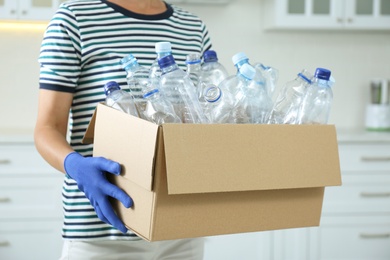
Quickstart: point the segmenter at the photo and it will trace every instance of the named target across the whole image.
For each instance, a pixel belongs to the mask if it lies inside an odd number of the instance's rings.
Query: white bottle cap
[[[247,56],[244,52],[240,52],[236,54],[232,57],[232,61],[234,65],[235,65],[241,61],[249,58]]]
[[[171,43],[169,42],[157,42],[155,45],[155,49],[156,53],[166,52],[170,52],[172,51],[171,47]]]

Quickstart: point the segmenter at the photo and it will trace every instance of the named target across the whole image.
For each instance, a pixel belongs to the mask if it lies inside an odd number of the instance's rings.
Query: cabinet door
[[[52,16],[55,12],[56,11],[60,1],[56,0],[18,0],[20,1],[19,10],[19,19],[24,20],[50,20]]]
[[[264,0],[264,18],[265,28],[290,29],[380,29],[390,29],[390,1],[386,0]]]
[[[33,260],[34,259],[40,260],[59,259],[61,253],[62,243],[61,230],[62,222],[57,220],[46,220],[44,221],[28,221],[24,222],[16,221],[0,221],[0,259],[7,260],[29,259]]]
[[[365,216],[351,215],[349,216],[342,216],[322,217],[320,228],[314,228],[310,230],[310,255],[309,259],[324,260],[353,260],[357,259],[362,260],[386,260],[390,259],[390,215],[376,216]]]
[[[18,2],[14,0],[0,0],[0,17],[2,20],[15,19],[17,18],[18,12]]]
[[[357,172],[343,172],[343,182],[342,186],[332,187],[325,187],[325,195],[323,205],[323,215],[340,214],[384,214],[382,213],[390,214],[390,172],[382,172],[368,171],[364,174]]]
[[[217,236],[205,237],[205,245],[204,260],[209,260],[222,259],[226,260],[249,259],[271,259],[271,240],[272,232],[256,232],[252,233],[249,233]]]
[[[309,260],[308,252],[309,250],[308,245],[309,247],[309,233],[311,228],[297,228],[293,229],[290,229],[273,231],[273,239],[274,251],[273,249],[274,260]]]
[[[380,0],[346,0],[346,6],[344,22],[346,27],[350,28],[363,29],[390,29],[390,1]]]
[[[271,0],[265,0],[265,7],[268,13],[270,9],[272,14],[266,15],[266,24],[271,21],[272,27],[290,29],[323,29],[342,28],[342,20],[339,18],[344,16],[344,8],[345,2],[341,0]]]
[[[28,177],[6,177],[8,178],[0,177],[0,221],[7,220],[14,220],[19,219],[23,220],[30,219],[51,218],[62,219],[62,210],[61,195],[63,179],[61,175],[55,176],[53,173],[53,177],[44,177],[40,176]]]

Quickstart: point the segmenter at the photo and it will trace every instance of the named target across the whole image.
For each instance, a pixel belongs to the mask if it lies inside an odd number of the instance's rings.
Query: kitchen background
[[[313,72],[317,66],[330,69],[337,83],[333,86],[334,98],[329,123],[337,125],[340,160],[343,183],[342,187],[326,187],[320,227],[240,234],[207,238],[205,260],[223,259],[228,260],[244,259],[253,260],[263,259],[304,260],[343,260],[347,259],[390,260],[390,191],[390,133],[365,132],[365,108],[370,99],[370,81],[374,78],[390,78],[390,0],[172,0],[172,2],[192,2],[181,4],[187,9],[197,14],[206,22],[220,60],[232,75],[235,71],[230,57],[238,52],[244,51],[253,63],[257,61],[279,69],[278,87],[295,78],[297,73],[305,68]],[[39,66],[37,59],[44,30],[48,20],[38,24],[27,21],[26,16],[30,15],[35,18],[50,17],[53,11],[30,6],[32,4],[57,3],[61,0],[0,0],[0,74],[1,78],[0,111],[0,259],[57,259],[61,249],[61,206],[60,201],[62,177],[43,161],[34,148],[32,134],[37,112]],[[284,12],[287,3],[302,4],[311,10],[310,5],[316,3],[335,11],[335,15],[289,16]],[[377,12],[380,6],[382,15],[354,16],[355,3]],[[278,28],[270,26],[274,20],[281,22]]]
[[[334,124],[339,128],[351,128],[360,129],[364,127],[365,106],[369,100],[369,90],[370,80],[377,77],[390,78],[390,35],[389,30],[351,30],[345,29],[341,26],[334,30],[319,29],[305,30],[265,30],[265,14],[269,14],[270,10],[265,10],[265,0],[232,1],[225,5],[199,4],[187,4],[183,6],[197,14],[207,23],[214,45],[221,61],[230,72],[234,74],[234,68],[230,57],[241,50],[246,53],[252,62],[258,61],[278,69],[280,73],[278,86],[282,85],[287,81],[293,79],[300,70],[305,68],[313,72],[316,67],[324,67],[331,70],[336,81],[334,88],[334,100],[329,123]],[[8,28],[4,25],[0,25],[0,70],[3,91],[0,97],[0,128],[21,128],[29,130],[33,129],[37,109],[38,77],[39,67],[37,59],[45,26],[35,27]],[[311,23],[309,18],[306,23]]]

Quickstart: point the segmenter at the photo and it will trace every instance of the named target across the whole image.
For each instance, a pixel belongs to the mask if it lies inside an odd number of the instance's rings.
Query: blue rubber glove
[[[121,168],[119,163],[100,157],[84,157],[77,152],[73,152],[68,154],[64,161],[64,168],[67,174],[76,181],[80,190],[84,192],[86,196],[90,201],[96,212],[98,217],[103,221],[113,226],[121,231],[121,232],[126,233],[127,229],[115,213],[109,201],[109,197],[112,197],[120,201],[127,208],[131,207],[133,203],[132,199],[120,188],[110,183],[106,178],[106,173],[118,175],[120,174]]]

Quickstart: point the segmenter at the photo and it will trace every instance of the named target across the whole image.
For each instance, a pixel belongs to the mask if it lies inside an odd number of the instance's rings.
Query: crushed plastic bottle
[[[233,96],[234,100],[234,106],[229,116],[229,123],[238,124],[244,124],[251,123],[251,113],[249,110],[250,103],[248,98],[246,95],[246,90],[248,86],[253,79],[256,72],[254,68],[248,64],[244,64],[238,71],[237,74],[230,76],[220,83],[219,86],[224,93],[228,92]]]
[[[180,69],[176,63],[174,58],[171,54],[158,60],[162,73],[160,80],[161,91],[168,100],[174,107],[176,114],[179,115],[183,123],[209,123],[203,112],[199,101],[195,87],[186,72]]]
[[[106,95],[105,104],[108,106],[118,110],[134,116],[139,117],[139,115],[135,105],[133,97],[130,93],[123,90],[117,82],[113,81],[108,81],[104,86],[104,90]]]
[[[312,81],[313,75],[305,69],[298,73],[295,79],[288,82],[281,88],[277,96],[268,120],[269,124],[298,124],[298,114],[305,94]]]
[[[299,111],[298,120],[298,124],[327,124],[329,117],[332,103],[333,99],[333,94],[332,87],[334,83],[334,80],[331,76],[331,71],[327,69],[323,68],[317,68],[315,72],[314,77],[311,84],[308,88],[303,99],[301,107]]]
[[[210,87],[205,90],[204,97],[205,102],[204,105],[204,112],[207,118],[209,119],[210,123],[232,123],[231,114],[234,108],[235,102],[234,98],[231,93],[227,91],[223,92],[220,87],[215,86],[210,84]]]

